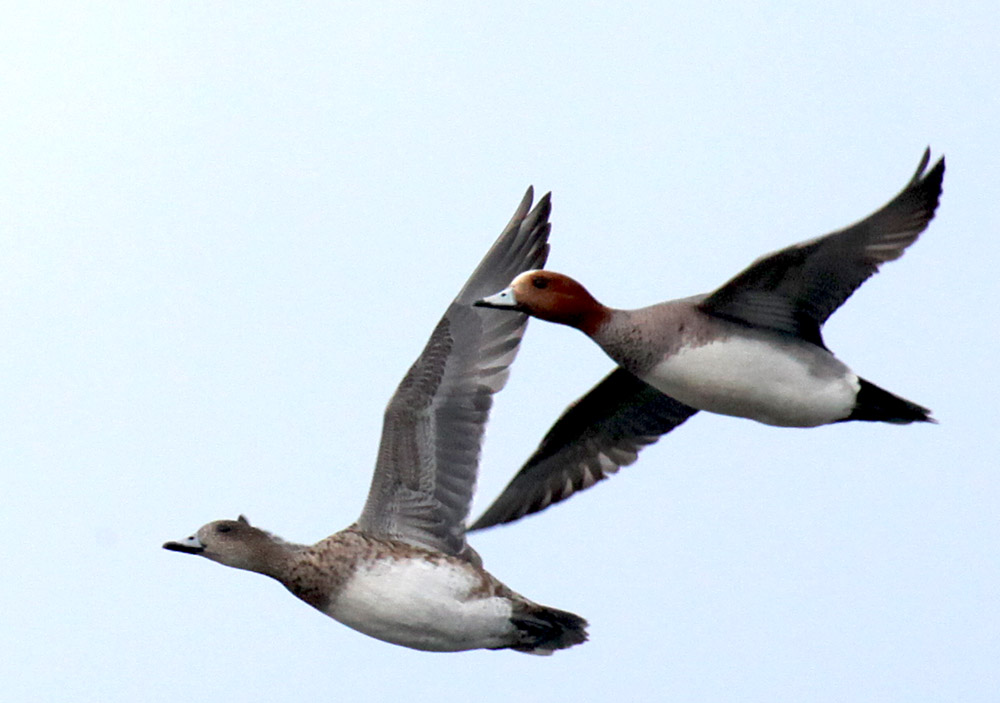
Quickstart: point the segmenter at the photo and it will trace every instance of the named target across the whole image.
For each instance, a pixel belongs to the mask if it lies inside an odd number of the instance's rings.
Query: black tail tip
[[[929,409],[895,395],[869,382],[863,378],[859,378],[860,386],[853,411],[845,420],[884,422],[896,424],[909,424],[915,422],[927,422],[937,424],[936,420],[932,417]]]
[[[588,624],[584,618],[566,611],[536,605],[511,617],[511,622],[516,626],[522,637],[522,641],[510,647],[514,650],[534,655],[548,655],[557,650],[568,648],[586,642],[588,638],[586,628]]]

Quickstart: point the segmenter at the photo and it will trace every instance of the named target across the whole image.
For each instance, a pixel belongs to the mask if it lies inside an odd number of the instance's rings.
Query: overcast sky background
[[[357,700],[996,701],[1000,690],[1000,498],[997,392],[1000,125],[996,3],[881,2],[775,8],[753,3],[504,3],[502,10],[469,3],[112,3],[25,3],[7,8],[0,32],[0,367],[0,527],[4,536],[0,582],[0,699],[14,701],[192,701]],[[590,643],[543,659],[505,651],[428,655],[372,640],[318,614],[270,579],[160,549],[211,520],[240,514],[292,541],[313,542],[353,522],[366,496],[386,402],[445,308],[500,231],[528,185],[554,193],[551,267],[576,276],[606,303],[628,308],[713,289],[764,252],[847,225],[881,206],[907,182],[926,145],[948,158],[942,205],[924,237],[853,296],[826,326],[826,341],[858,374],[932,409],[941,425],[850,424],[795,431],[701,413],[618,476],[539,516],[471,538],[494,575],[534,599],[590,619]],[[499,492],[564,407],[612,368],[601,352],[575,330],[534,322],[487,433],[475,515]]]

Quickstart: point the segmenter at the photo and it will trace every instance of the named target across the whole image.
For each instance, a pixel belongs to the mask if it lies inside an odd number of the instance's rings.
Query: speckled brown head
[[[237,520],[222,520],[214,521],[203,526],[193,535],[179,541],[170,541],[163,544],[164,549],[185,553],[199,555],[227,566],[262,573],[269,573],[276,553],[280,550],[281,541],[269,533],[251,525],[245,516],[241,515]]]

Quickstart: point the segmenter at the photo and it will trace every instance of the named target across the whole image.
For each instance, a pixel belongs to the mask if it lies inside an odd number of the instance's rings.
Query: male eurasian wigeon
[[[517,273],[543,265],[547,256],[550,206],[548,194],[529,212],[533,195],[529,189],[512,219],[448,309],[388,404],[371,488],[363,512],[353,525],[311,546],[290,543],[249,524],[246,519],[212,521],[184,540],[164,544],[164,549],[199,555],[228,566],[257,572],[275,578],[300,599],[343,624],[378,639],[419,650],[448,651],[507,648],[533,654],[545,654],[586,641],[586,621],[577,615],[536,604],[511,590],[485,570],[477,553],[466,543],[465,524],[475,483],[482,437],[494,394],[503,387],[529,318],[475,307],[471,303],[510,281]]]
[[[628,311],[603,306],[579,283],[563,274],[540,270],[521,273],[505,290],[478,301],[476,306],[517,311],[582,330],[621,367],[565,412],[518,474],[470,530],[512,521],[586,488],[635,460],[638,451],[700,410],[741,417],[776,426],[809,427],[854,420],[896,423],[933,422],[928,409],[883,390],[857,375],[826,348],[820,331],[827,318],[883,263],[900,257],[932,220],[939,200],[945,166],[943,157],[926,173],[930,153],[927,149],[910,183],[884,207],[851,227],[763,256],[714,292]]]

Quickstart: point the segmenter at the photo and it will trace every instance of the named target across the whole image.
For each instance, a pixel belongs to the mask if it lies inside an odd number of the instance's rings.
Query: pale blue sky
[[[43,2],[6,10],[0,33],[0,243],[0,455],[4,573],[0,580],[0,699],[44,701],[404,700],[995,701],[1000,689],[1000,536],[997,385],[1000,125],[996,3],[963,3],[718,4],[510,3],[494,10],[467,3],[107,3],[99,7]],[[554,192],[551,266],[579,278],[610,305],[635,306],[712,289],[763,252],[846,225],[884,203],[902,187],[928,144],[949,163],[939,215],[917,244],[856,293],[826,327],[827,344],[864,377],[934,410],[940,426],[841,425],[797,431],[702,414],[646,452],[621,475],[540,516],[472,538],[493,573],[531,598],[589,618],[591,642],[547,659],[502,652],[427,655],[369,639],[315,612],[267,579],[159,549],[210,520],[243,514],[289,540],[312,542],[352,522],[365,500],[385,403],[445,307],[504,225],[528,184]],[[601,351],[573,330],[533,322],[487,433],[476,514],[498,493],[563,408],[611,368]]]

